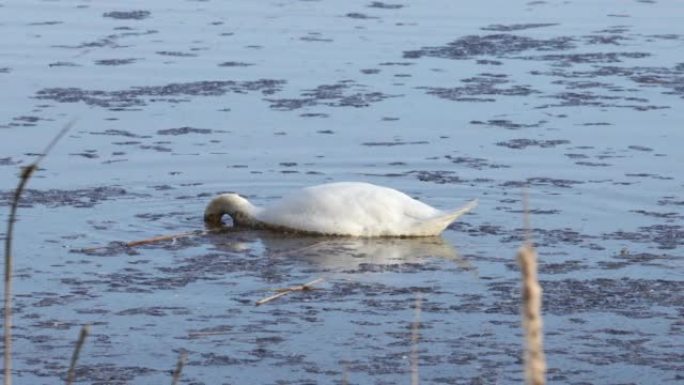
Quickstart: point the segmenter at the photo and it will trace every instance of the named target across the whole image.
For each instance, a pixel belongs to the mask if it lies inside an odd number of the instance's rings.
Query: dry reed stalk
[[[66,384],[69,385],[73,384],[75,377],[75,369],[80,353],[82,347],[84,343],[86,338],[90,333],[90,325],[84,325],[81,329],[71,360],[69,369],[67,373],[67,377]]]
[[[5,242],[4,302],[4,336],[3,340],[4,346],[4,385],[12,385],[12,375],[11,371],[12,365],[12,275],[13,266],[12,246],[14,227],[19,202],[21,195],[33,173],[38,169],[39,164],[42,160],[75,123],[74,119],[64,126],[48,145],[40,156],[37,157],[34,162],[22,168],[19,182],[16,189],[11,203]]]
[[[537,273],[537,255],[534,247],[530,244],[525,244],[520,249],[518,253],[518,261],[521,268],[523,284],[522,289],[522,310],[523,326],[525,333],[526,348],[525,355],[525,371],[526,383],[529,385],[544,385],[545,381],[546,363],[543,348],[543,322],[541,313],[542,297],[542,289],[538,282]]]
[[[255,306],[259,306],[272,301],[283,296],[296,291],[307,291],[313,289],[312,286],[323,281],[323,278],[318,278],[303,285],[299,285],[286,288],[276,289],[277,293],[268,297],[264,298],[260,300],[256,301]]]
[[[412,344],[410,360],[411,370],[411,385],[419,385],[420,382],[419,377],[419,355],[418,351],[419,335],[419,331],[421,319],[422,307],[422,298],[419,292],[416,296],[415,303],[414,321],[411,328],[411,344]]]
[[[180,379],[185,362],[187,357],[187,353],[186,352],[182,352],[179,357],[176,367],[173,373],[172,381],[172,385],[177,385]]]

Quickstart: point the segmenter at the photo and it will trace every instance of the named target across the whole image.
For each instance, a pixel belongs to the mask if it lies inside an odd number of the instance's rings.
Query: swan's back
[[[360,236],[398,236],[435,235],[442,231],[448,222],[436,230],[430,223],[431,220],[445,215],[445,213],[393,189],[360,182],[340,182],[308,187],[286,196],[281,200],[261,210],[257,215],[258,220],[270,224],[305,231],[327,234],[340,234]]]

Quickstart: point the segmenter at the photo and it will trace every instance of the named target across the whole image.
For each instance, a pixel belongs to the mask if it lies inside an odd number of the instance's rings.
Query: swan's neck
[[[253,227],[258,225],[258,221],[256,217],[260,209],[245,199],[235,194],[224,194],[218,196],[211,201],[205,210],[204,219],[207,224],[213,226],[220,226],[222,217],[227,214],[232,218],[234,227]]]
[[[251,206],[248,210],[236,211],[231,213],[227,212],[223,213],[230,215],[233,221],[233,225],[236,227],[254,227],[259,223],[255,217],[257,209],[255,206]]]

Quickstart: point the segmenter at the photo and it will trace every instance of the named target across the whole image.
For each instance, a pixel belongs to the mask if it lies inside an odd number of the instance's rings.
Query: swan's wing
[[[267,207],[259,214],[258,219],[266,223],[306,231],[322,233],[367,236],[398,235],[410,235],[414,222],[439,215],[439,211],[396,190],[362,183],[345,182],[310,187],[289,195]]]
[[[461,215],[476,207],[476,200],[458,210],[446,213],[414,199],[405,194],[393,189],[359,182],[340,182],[309,187],[288,195],[261,210],[256,216],[257,220],[271,225],[309,232],[329,234],[360,236],[431,236],[440,234],[448,225]]]

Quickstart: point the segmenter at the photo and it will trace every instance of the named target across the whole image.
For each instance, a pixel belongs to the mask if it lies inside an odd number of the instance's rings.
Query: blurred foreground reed
[[[517,257],[521,269],[522,279],[522,325],[525,335],[525,376],[527,385],[545,385],[545,379],[546,365],[543,347],[543,322],[541,313],[542,297],[542,289],[538,281],[537,274],[537,254],[535,249],[530,243],[526,243],[519,249]]]

